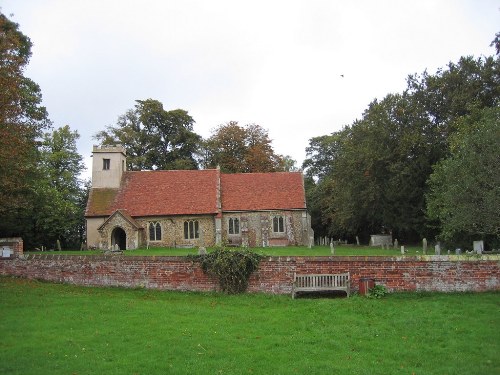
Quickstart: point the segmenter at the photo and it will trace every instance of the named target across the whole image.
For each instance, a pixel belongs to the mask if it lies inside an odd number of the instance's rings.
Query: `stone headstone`
[[[116,251],[120,251],[120,249],[119,244],[115,244],[113,250]]]
[[[455,250],[455,254],[458,255],[460,255],[462,253],[461,248],[456,248]]]
[[[435,255],[441,255],[441,248],[439,243],[435,245]]]
[[[202,246],[200,246],[198,250],[198,255],[206,255],[207,253],[206,248]]]
[[[484,241],[480,240],[482,241],[473,241],[473,251],[478,254],[482,254],[484,250]]]
[[[356,236],[356,242],[357,246],[360,246],[360,243],[359,238],[360,237]]]
[[[426,238],[423,238],[422,242],[423,250],[423,254],[426,254],[427,250],[427,244],[428,246]]]
[[[396,250],[399,246],[398,240],[396,238],[394,241],[394,247]]]
[[[335,248],[333,242],[330,242],[330,247],[331,253],[333,256],[335,252]]]
[[[311,249],[313,245],[314,241],[314,237],[312,236],[310,236],[309,241],[309,243],[308,248]]]
[[[401,247],[401,254],[405,254],[405,247],[403,244]]]

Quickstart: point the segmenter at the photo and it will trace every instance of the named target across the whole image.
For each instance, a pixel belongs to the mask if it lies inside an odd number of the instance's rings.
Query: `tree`
[[[500,32],[499,32],[495,34],[495,38],[494,39],[491,43],[490,45],[491,47],[495,47],[496,53],[496,55],[500,55]]]
[[[306,149],[306,158],[303,163],[303,169],[307,171],[307,176],[318,179],[322,179],[333,173],[334,162],[339,154],[341,145],[342,131],[328,135],[320,136],[309,139],[309,145]]]
[[[32,229],[33,241],[38,244],[53,245],[58,239],[64,247],[77,247],[82,239],[82,230],[84,222],[84,207],[82,203],[83,198],[88,190],[79,179],[79,175],[85,168],[81,155],[77,153],[76,142],[79,137],[78,132],[72,131],[67,125],[44,135],[41,147],[39,168],[43,177],[38,180],[34,190],[37,197],[32,216]]]
[[[441,225],[441,238],[446,241],[456,241],[478,238],[500,240],[500,107],[483,109],[461,119],[457,125],[460,130],[451,137],[451,155],[435,165],[434,170],[429,180],[430,191],[427,197],[427,204],[429,217],[439,221]]]
[[[285,163],[282,156],[275,153],[267,131],[260,126],[255,124],[250,124],[243,127],[239,126],[237,122],[231,120],[231,122],[221,125],[213,131],[211,136],[205,142],[205,150],[204,163],[205,167],[212,168],[220,166],[221,170],[227,173],[245,173],[266,172],[283,171],[285,167]]]
[[[460,59],[458,63],[449,63],[447,69],[440,69],[433,76],[425,72],[419,76],[415,75],[408,78],[408,89],[401,94],[390,94],[380,101],[376,100],[369,105],[362,118],[340,132],[311,139],[304,165],[307,175],[316,179],[316,183],[308,185],[308,205],[321,215],[319,227],[313,227],[317,233],[323,232],[333,236],[365,236],[385,230],[392,231],[394,237],[408,241],[415,241],[424,236],[428,238],[436,234],[436,228],[426,215],[425,197],[428,190],[427,180],[432,172],[432,166],[450,154],[449,144],[450,138],[457,130],[458,121],[463,117],[483,108],[499,106],[500,96],[500,61],[489,57],[477,59],[468,57]]]
[[[194,119],[186,111],[179,109],[168,111],[164,110],[161,102],[151,99],[137,101],[134,109],[129,110],[123,115],[119,117],[116,126],[108,126],[107,129],[96,134],[95,138],[105,145],[122,144],[127,148],[127,162],[129,170],[156,169],[166,170],[171,169],[197,169],[197,163],[196,158],[201,140],[200,136],[193,132]]]
[[[4,14],[0,13],[0,93],[0,158],[0,232],[0,236],[22,235],[26,222],[30,217],[35,199],[33,192],[36,185],[36,179],[40,176],[37,172],[37,161],[38,155],[37,140],[43,130],[51,126],[46,110],[41,104],[42,99],[39,86],[23,74],[30,58],[32,45],[30,39],[19,30],[19,25],[9,20]]]

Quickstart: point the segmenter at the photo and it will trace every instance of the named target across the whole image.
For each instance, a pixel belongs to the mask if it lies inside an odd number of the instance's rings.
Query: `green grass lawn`
[[[315,246],[310,249],[306,247],[292,246],[287,247],[278,247],[252,248],[252,250],[264,255],[275,256],[331,256],[331,251],[329,246]],[[339,246],[335,247],[335,256],[353,256],[357,255],[366,256],[374,256],[401,255],[400,249],[382,249],[379,247],[357,246]],[[124,256],[184,256],[190,254],[198,254],[198,248],[155,248],[145,249],[141,249],[124,251]],[[50,254],[81,255],[103,255],[102,251],[92,250],[87,251],[73,251],[51,252],[44,252]],[[405,246],[407,251],[406,255],[415,255],[422,254],[422,248],[414,246]],[[45,254],[41,252],[25,252],[28,254]],[[213,251],[210,247],[207,251]],[[431,254],[429,248],[427,254]]]
[[[249,294],[234,296],[210,293],[171,292],[101,288],[89,288],[1,277],[0,282],[0,374],[7,374],[337,374],[500,374],[500,293],[464,294],[391,294],[378,301],[357,296],[349,298],[301,298],[293,300],[288,296]]]

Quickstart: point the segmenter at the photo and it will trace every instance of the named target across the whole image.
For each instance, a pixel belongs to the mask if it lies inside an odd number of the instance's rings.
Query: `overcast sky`
[[[151,98],[161,101],[166,110],[182,108],[196,120],[194,131],[206,138],[217,125],[234,120],[241,124],[256,123],[268,130],[276,152],[294,158],[301,166],[309,138],[332,133],[359,118],[372,100],[405,89],[408,74],[423,72],[426,68],[431,73],[462,56],[493,56],[494,50],[489,45],[500,28],[500,2],[496,0],[342,0],[263,0],[242,1],[230,0],[0,0],[2,12],[10,17],[33,42],[33,55],[25,74],[41,86],[44,103],[56,128],[68,124],[81,135],[77,147],[89,167],[93,134],[116,122],[119,115],[134,107],[135,100]]]

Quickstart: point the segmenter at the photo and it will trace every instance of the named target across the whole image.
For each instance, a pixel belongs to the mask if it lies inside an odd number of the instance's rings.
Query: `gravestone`
[[[207,253],[206,248],[202,246],[200,246],[198,250],[198,255],[206,255]]]
[[[401,254],[403,254],[404,256],[405,252],[405,247],[403,244],[401,247]]]
[[[473,251],[478,254],[482,254],[484,250],[484,241],[480,240],[482,241],[473,241]]]
[[[378,235],[371,235],[370,238],[370,246],[375,246],[392,245],[392,235],[389,235],[382,234]]]
[[[308,248],[311,249],[313,245],[314,241],[314,236],[310,236],[309,241],[309,243]]]
[[[334,241],[330,242],[330,247],[331,253],[333,256],[335,252],[335,248],[333,242]]]
[[[399,246],[398,240],[396,238],[394,241],[394,247],[396,250]]]
[[[458,255],[460,255],[462,253],[461,248],[456,248],[455,250],[455,254]]]
[[[423,238],[422,242],[423,250],[423,254],[425,255],[427,251],[427,242],[426,238]]]
[[[360,237],[356,236],[356,242],[357,246],[360,246],[360,243],[359,238]]]
[[[441,248],[439,243],[438,242],[435,246],[435,255],[441,255]]]

